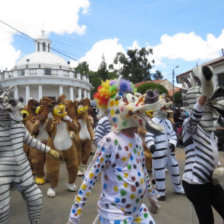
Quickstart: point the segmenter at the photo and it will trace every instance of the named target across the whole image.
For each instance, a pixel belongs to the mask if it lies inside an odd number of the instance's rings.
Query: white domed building
[[[11,85],[16,85],[15,97],[23,97],[26,103],[30,98],[38,100],[44,96],[56,97],[64,93],[67,97],[67,99],[73,100],[77,98],[81,99],[86,97],[90,98],[90,90],[92,87],[87,76],[86,75],[76,74],[74,72],[74,68],[70,67],[70,62],[65,61],[63,58],[57,55],[50,52],[51,46],[51,41],[44,36],[35,40],[35,52],[26,56],[19,61],[10,71],[3,71],[0,75],[0,81],[3,87],[7,87]]]

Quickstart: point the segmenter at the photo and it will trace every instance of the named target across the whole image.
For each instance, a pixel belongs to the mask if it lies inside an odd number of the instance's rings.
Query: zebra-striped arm
[[[39,140],[32,137],[26,128],[25,129],[24,137],[23,139],[24,143],[25,143],[31,147],[35,148],[36,149],[44,152],[47,153],[51,150],[51,148],[44,144],[39,141]]]
[[[174,145],[175,147],[177,143],[177,137],[176,133],[173,128],[173,126],[170,120],[166,119],[166,123],[169,134],[169,143]]]
[[[151,149],[149,148],[153,145],[155,145],[155,135],[154,134],[150,132],[146,132],[145,139],[145,143],[148,149]]]
[[[108,117],[106,116],[104,116],[104,117],[100,119],[96,127],[94,134],[94,144],[97,148],[97,145],[102,138],[107,134],[109,133],[111,129],[111,125]]]
[[[203,115],[204,107],[205,106],[202,106],[197,102],[194,106],[190,115],[188,119],[187,118],[185,123],[184,121],[184,125],[186,125],[187,130],[189,134],[194,134],[197,128],[197,126]]]

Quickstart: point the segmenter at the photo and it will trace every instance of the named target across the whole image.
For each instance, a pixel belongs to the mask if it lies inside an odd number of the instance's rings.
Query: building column
[[[72,100],[73,102],[74,98],[73,87],[70,87],[70,100]]]
[[[84,98],[87,98],[87,91],[88,90],[84,89]]]
[[[42,85],[39,85],[38,88],[38,99],[40,100],[42,97]]]
[[[25,96],[26,94],[26,98],[25,101],[27,105],[29,98],[30,100],[30,87],[28,86],[25,87],[25,94],[26,92]]]
[[[63,86],[61,84],[59,87],[59,96],[63,94]]]
[[[15,86],[14,97],[16,99],[20,98],[18,96],[18,86]]]
[[[82,90],[79,86],[78,91],[78,98],[81,99],[82,99]]]
[[[90,91],[87,91],[87,96],[90,100]]]

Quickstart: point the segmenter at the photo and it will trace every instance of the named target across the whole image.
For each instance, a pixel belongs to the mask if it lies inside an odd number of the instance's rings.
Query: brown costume
[[[45,128],[47,125],[48,119],[47,121],[48,115],[48,113],[52,112],[53,104],[53,100],[48,98],[49,97],[44,97],[40,100],[40,104],[38,108],[38,111],[36,111],[36,116],[34,116],[32,120],[32,124],[30,125],[30,129],[31,135],[32,135],[43,143],[47,145],[48,138],[48,134]],[[46,153],[33,149],[31,149],[31,154],[33,169],[36,175],[36,179],[35,180],[37,184],[44,184],[45,180],[43,179],[44,175],[44,167],[46,159]]]
[[[78,121],[79,125],[79,131],[75,133],[75,137],[74,140],[77,150],[78,154],[79,166],[79,173],[80,175],[84,174],[89,157],[92,151],[92,143],[94,134],[93,131],[92,126],[89,119],[88,109],[90,106],[90,99],[86,98],[79,101],[74,101],[75,105],[76,119]]]
[[[63,104],[66,96],[64,94],[59,97],[55,106],[54,107],[54,114],[52,118],[49,117],[48,120],[47,130],[49,134],[48,142],[48,146],[49,146],[59,152],[64,159],[66,164],[67,172],[68,172],[69,184],[73,184],[76,179],[78,168],[78,163],[77,152],[76,147],[70,136],[70,131],[77,130],[77,124],[69,117],[65,111],[65,107]],[[50,182],[50,187],[53,188],[57,186],[59,180],[59,176],[60,162],[52,158],[47,155],[46,165],[47,171],[47,176]]]
[[[141,126],[137,129],[139,130],[137,131],[142,140],[143,144],[145,158],[145,162],[147,171],[153,170],[152,169],[152,155],[150,151],[147,147],[145,141],[146,130],[142,127]]]
[[[32,131],[32,125],[34,121],[33,118],[34,118],[36,109],[39,104],[36,100],[32,99],[30,99],[27,104],[21,111],[21,113],[23,118],[23,122],[27,129],[31,134]],[[24,143],[24,152],[26,153],[29,163],[30,161],[31,168],[34,174],[36,172],[33,169],[32,161],[31,156],[31,147]],[[39,151],[38,149],[37,151]]]

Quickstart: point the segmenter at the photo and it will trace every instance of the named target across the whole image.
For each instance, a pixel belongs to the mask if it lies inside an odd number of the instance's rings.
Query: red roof
[[[159,84],[165,81],[163,80],[149,80],[151,81],[146,81],[140,82],[135,84],[135,87],[137,87],[143,84],[148,83],[154,83]]]

